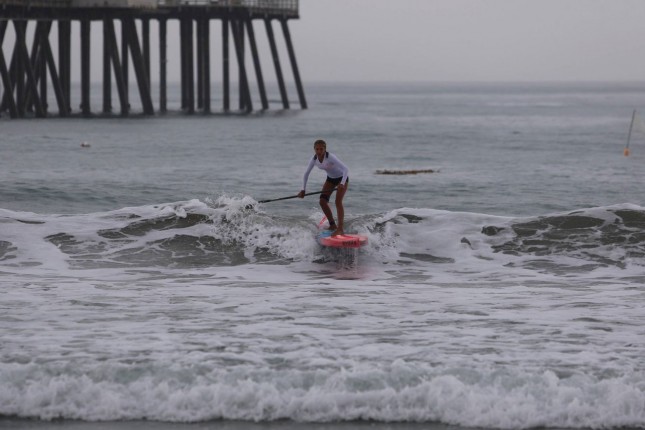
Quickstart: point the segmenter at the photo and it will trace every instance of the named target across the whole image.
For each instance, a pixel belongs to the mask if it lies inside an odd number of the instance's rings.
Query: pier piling
[[[52,115],[49,98],[55,99],[58,117],[77,115],[90,118],[96,116],[92,109],[92,72],[98,73],[102,87],[99,91],[101,116],[128,115],[140,108],[144,116],[168,112],[168,66],[174,63],[180,75],[180,97],[178,109],[186,114],[213,113],[213,90],[222,103],[214,112],[231,113],[231,67],[237,69],[238,109],[234,112],[249,113],[254,111],[256,96],[259,101],[258,108],[263,111],[271,109],[262,66],[262,58],[254,23],[264,23],[270,52],[265,55],[273,63],[282,109],[290,108],[278,47],[272,24],[277,21],[281,27],[301,108],[306,109],[307,105],[287,20],[299,18],[299,0],[29,0],[0,0],[0,115],[12,118],[45,117]],[[221,88],[213,87],[213,70],[212,45],[221,41]],[[153,70],[151,46],[156,35],[159,49],[157,82],[153,82]],[[179,40],[179,56],[168,56],[168,40]],[[137,85],[136,107],[130,108],[129,84]],[[93,64],[92,48],[96,46],[102,47],[101,64]],[[72,84],[72,70],[80,79],[80,93],[75,94]],[[169,34],[168,22],[178,22],[178,35]],[[153,103],[153,88],[158,85],[158,111]],[[212,21],[220,21],[221,33],[211,31]],[[57,52],[53,52],[49,37],[56,37]],[[154,35],[150,27],[155,20],[159,31]],[[253,73],[246,64],[247,55],[252,61]],[[119,102],[118,109],[112,104],[115,92]],[[77,51],[73,42],[81,42]]]

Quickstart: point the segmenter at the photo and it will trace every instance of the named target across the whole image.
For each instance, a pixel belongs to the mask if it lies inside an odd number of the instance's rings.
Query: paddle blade
[[[630,155],[630,151],[629,148],[625,148],[624,151],[624,156],[627,157]]]

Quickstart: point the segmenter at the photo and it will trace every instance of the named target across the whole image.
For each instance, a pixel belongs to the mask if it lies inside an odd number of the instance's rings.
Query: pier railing
[[[85,8],[89,7],[112,8],[141,8],[152,9],[168,7],[202,6],[234,8],[235,7],[247,8],[260,11],[284,11],[298,13],[299,4],[299,0],[0,0],[0,7],[5,6],[38,7]]]
[[[241,7],[257,9],[276,9],[298,12],[299,0],[158,0],[158,6],[188,6],[192,5],[197,6],[213,6],[236,7]]]
[[[0,0],[0,6],[11,6],[34,7],[71,7],[71,0]]]

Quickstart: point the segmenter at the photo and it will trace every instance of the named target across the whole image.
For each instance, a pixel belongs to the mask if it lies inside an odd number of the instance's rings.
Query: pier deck
[[[217,19],[236,12],[247,14],[256,17],[265,17],[299,19],[299,0],[293,0],[0,0],[0,19],[85,19],[98,20],[107,15],[119,17],[125,15],[140,18],[170,18],[180,13],[205,15],[213,19]]]

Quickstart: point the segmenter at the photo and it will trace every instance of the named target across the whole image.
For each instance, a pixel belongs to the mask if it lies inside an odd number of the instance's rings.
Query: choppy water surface
[[[608,428],[645,426],[645,210],[643,200],[645,137],[635,133],[630,158],[622,155],[632,110],[645,104],[644,85],[437,85],[318,85],[309,90],[311,110],[259,114],[248,117],[187,118],[179,115],[142,119],[98,119],[0,120],[0,413],[3,426],[38,425],[18,418],[82,420],[75,423],[120,421],[123,429],[145,426],[144,421],[208,423],[216,419],[233,428],[252,422],[308,426],[359,427],[362,420],[403,430],[407,423],[497,428]],[[319,248],[314,239],[320,214],[315,197],[260,204],[256,201],[296,194],[315,139],[321,137],[350,168],[350,189],[346,197],[347,229],[368,235],[370,245],[356,253],[339,253]],[[379,170],[433,169],[434,173],[413,175],[378,175]],[[314,171],[309,187],[321,185],[324,175]]]

